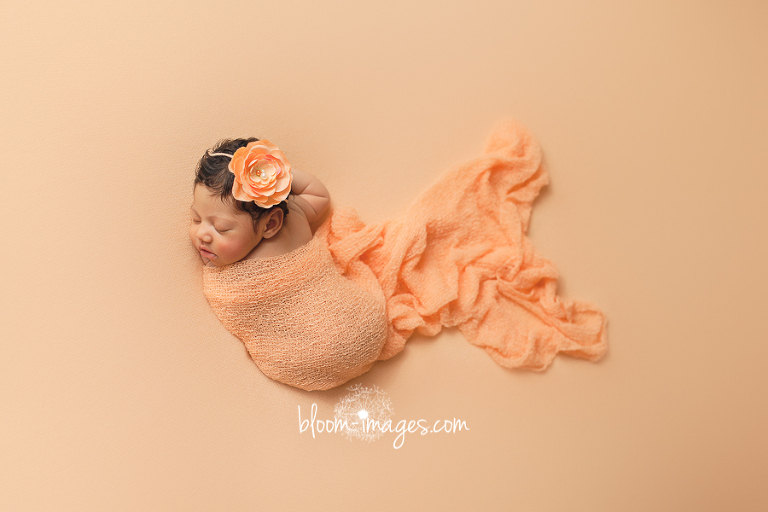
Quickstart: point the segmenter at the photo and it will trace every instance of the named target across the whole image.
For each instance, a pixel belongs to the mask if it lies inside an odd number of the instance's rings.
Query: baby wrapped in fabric
[[[288,253],[264,258],[246,259],[221,267],[204,267],[204,294],[225,328],[242,340],[259,369],[270,378],[308,391],[334,388],[368,371],[376,361],[387,359],[399,353],[412,333],[434,336],[444,327],[457,327],[470,343],[482,347],[500,366],[543,371],[559,352],[595,362],[606,353],[606,318],[598,308],[586,301],[561,299],[556,293],[558,272],[553,264],[537,253],[526,235],[533,201],[548,180],[537,141],[519,124],[505,123],[493,132],[482,155],[451,170],[417,199],[402,215],[379,224],[366,225],[352,209],[336,208],[307,243]]]

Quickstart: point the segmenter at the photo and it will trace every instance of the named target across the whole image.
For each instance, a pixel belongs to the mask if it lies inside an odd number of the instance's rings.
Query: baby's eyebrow
[[[213,220],[218,220],[225,221],[228,219],[220,217],[219,217],[215,215],[212,215],[208,217]],[[190,207],[190,210],[196,214],[198,214],[198,212],[193,208],[195,207]]]

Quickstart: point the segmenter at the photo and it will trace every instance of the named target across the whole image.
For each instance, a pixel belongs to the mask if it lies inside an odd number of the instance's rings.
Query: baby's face
[[[212,195],[208,188],[199,184],[195,187],[193,203],[191,209],[192,219],[189,232],[191,240],[200,254],[205,264],[220,267],[242,260],[258,245],[262,238],[254,229],[251,216],[244,212],[237,211],[234,207],[224,203],[218,195]]]

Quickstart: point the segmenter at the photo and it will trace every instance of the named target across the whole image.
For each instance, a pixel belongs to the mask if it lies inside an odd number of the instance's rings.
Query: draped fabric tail
[[[400,352],[411,334],[435,335],[444,327],[457,327],[472,344],[482,347],[502,366],[544,370],[559,352],[593,361],[603,357],[607,348],[605,315],[588,301],[561,299],[556,292],[558,274],[554,265],[537,253],[526,235],[533,202],[549,179],[542,165],[540,147],[526,129],[512,121],[496,127],[482,155],[450,171],[420,196],[402,216],[377,225],[365,225],[352,209],[336,209],[321,229],[338,271],[372,293],[384,295],[388,320],[387,340],[378,359],[386,359]]]

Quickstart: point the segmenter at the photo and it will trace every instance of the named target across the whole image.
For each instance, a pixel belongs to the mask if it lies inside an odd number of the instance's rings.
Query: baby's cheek
[[[220,241],[218,245],[219,251],[220,256],[225,257],[228,259],[238,259],[239,254],[241,251],[239,243],[227,240],[229,241]]]

